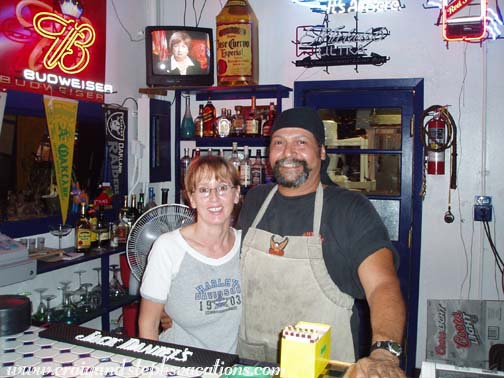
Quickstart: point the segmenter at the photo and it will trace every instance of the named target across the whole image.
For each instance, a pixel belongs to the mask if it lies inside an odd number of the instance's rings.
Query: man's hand
[[[165,311],[164,308],[161,315],[160,324],[160,325],[163,331],[168,329],[172,327],[173,323],[172,324],[172,320],[169,316]]]
[[[357,361],[354,371],[355,375],[353,376],[356,378],[405,378],[405,373],[399,366],[399,359],[388,352],[384,350],[376,350],[371,353],[369,357],[363,358]]]

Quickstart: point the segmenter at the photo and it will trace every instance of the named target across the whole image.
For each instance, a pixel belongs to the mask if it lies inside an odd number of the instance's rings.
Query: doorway
[[[357,80],[339,81],[306,81],[294,83],[294,105],[313,107],[319,111],[326,129],[326,148],[330,161],[327,174],[339,186],[362,192],[369,198],[384,221],[392,241],[400,256],[398,274],[404,299],[407,307],[407,321],[405,333],[403,366],[407,376],[412,376],[415,368],[418,307],[418,287],[419,283],[422,204],[421,192],[423,165],[423,153],[418,124],[423,110],[423,79],[408,79]],[[368,333],[360,338],[361,352],[370,346],[370,329],[361,329],[360,335]],[[366,317],[366,304],[361,307],[361,317]]]

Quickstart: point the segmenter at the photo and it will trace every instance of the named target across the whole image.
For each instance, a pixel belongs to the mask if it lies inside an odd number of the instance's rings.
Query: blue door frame
[[[369,195],[371,200],[392,200],[399,201],[399,227],[398,240],[393,242],[400,255],[400,265],[398,273],[407,308],[407,322],[404,341],[405,355],[402,365],[409,377],[414,375],[416,356],[416,346],[418,311],[418,302],[422,208],[421,190],[423,177],[423,154],[419,123],[424,106],[423,101],[423,78],[407,79],[349,80],[339,81],[306,81],[294,83],[294,106],[309,106],[317,109],[322,108],[342,109],[373,108],[401,108],[402,124],[401,149],[392,152],[400,155],[401,188],[399,196]],[[388,154],[392,151],[369,149],[353,151],[344,150],[344,153]],[[341,152],[341,149],[329,149],[328,152]]]

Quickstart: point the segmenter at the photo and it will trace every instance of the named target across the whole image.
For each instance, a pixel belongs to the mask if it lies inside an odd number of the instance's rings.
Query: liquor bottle
[[[216,49],[217,78],[219,86],[256,85],[259,83],[259,47],[258,20],[255,14],[247,0],[228,0],[216,18],[216,34],[217,38]]]
[[[229,136],[231,129],[231,123],[227,116],[227,111],[226,107],[221,109],[221,114],[216,120],[216,125],[215,130],[217,135],[222,138],[227,137]]]
[[[195,136],[198,138],[203,138],[204,136],[204,132],[203,113],[204,105],[200,103],[199,108],[199,112],[198,116],[194,119],[195,131]]]
[[[153,187],[149,187],[148,202],[146,206],[145,205],[146,211],[157,206],[157,205],[155,201],[155,194],[154,189]]]
[[[75,247],[77,251],[82,252],[89,250],[91,246],[91,234],[92,234],[90,225],[88,220],[86,216],[86,205],[83,201],[79,206],[79,217],[76,223],[75,230]]]
[[[169,188],[163,188],[161,189],[162,195],[161,204],[168,204],[168,200]]]
[[[212,103],[210,98],[209,98],[203,109],[203,119],[204,137],[213,137],[214,135],[214,123],[216,116],[216,110],[213,104]]]
[[[229,160],[231,163],[236,169],[239,174],[240,171],[240,163],[241,165],[240,159],[238,154],[237,143],[238,142],[233,142],[232,145],[232,151],[231,156]]]
[[[137,205],[138,216],[140,216],[143,214],[145,205],[144,202],[144,193],[140,191],[138,200]]]
[[[260,115],[256,113],[256,100],[255,96],[252,96],[251,101],[251,107],[250,112],[247,116],[246,121],[245,134],[249,137],[255,137],[260,135],[261,121],[262,121]]]
[[[232,126],[231,127],[231,135],[234,136],[238,137],[242,136],[245,132],[245,121],[243,117],[242,111],[242,107],[240,106],[236,106],[235,109],[235,115],[232,117],[231,122]]]
[[[201,152],[199,148],[197,148],[192,151],[192,153],[191,162],[198,159],[201,155]]]
[[[195,134],[195,125],[190,110],[190,97],[188,94],[185,98],[185,112],[182,120],[180,133],[182,138],[193,138]]]
[[[124,195],[123,198],[123,204],[121,208],[119,210],[118,219],[126,219],[128,216],[129,204],[128,206],[129,201],[128,199],[128,195]]]
[[[91,202],[88,206],[86,213],[87,220],[88,220],[91,231],[91,237],[90,235],[91,245],[92,247],[96,246],[97,242],[97,234],[93,231],[96,229],[97,219],[97,214],[93,204]]]
[[[120,243],[126,243],[128,235],[129,235],[130,227],[129,214],[128,195],[123,195],[123,205],[119,210],[117,228],[118,238]]]
[[[181,182],[180,186],[181,190],[185,190],[185,183],[184,181],[187,170],[191,162],[191,158],[189,156],[189,148],[184,148],[184,154],[180,161],[180,182]]]
[[[97,242],[98,246],[102,246],[103,247],[109,239],[109,234],[108,223],[105,218],[104,207],[100,204],[98,212],[96,228]]]
[[[267,137],[271,136],[271,131],[276,114],[275,105],[273,102],[270,102],[269,107],[268,117],[266,121],[264,123],[262,127],[262,136]]]
[[[249,147],[245,145],[244,150],[244,156],[242,160],[240,162],[240,182],[241,190],[244,194],[248,190],[251,184],[251,161],[249,155]]]
[[[262,184],[264,181],[264,166],[262,162],[261,152],[260,148],[256,150],[256,155],[254,161],[251,166],[251,186],[253,187],[257,185]]]
[[[117,223],[116,231],[117,243],[119,243],[123,244],[127,242],[127,240],[129,232],[128,225],[124,218],[120,218]]]
[[[128,224],[130,228],[131,229],[133,225],[136,221],[138,218],[137,202],[136,195],[132,193],[131,198],[131,203],[127,210]]]
[[[115,248],[118,247],[119,241],[117,233],[117,224],[114,222],[110,222],[108,223],[109,237],[109,245],[111,248]]]

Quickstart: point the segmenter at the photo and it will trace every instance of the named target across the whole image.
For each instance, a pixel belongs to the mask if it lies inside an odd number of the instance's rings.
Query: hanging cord
[[[483,220],[484,231],[491,249],[492,253],[493,254],[496,266],[500,272],[501,276],[501,288],[504,294],[504,261],[500,255],[498,251],[494,241],[492,237],[489,223],[487,220]]]

